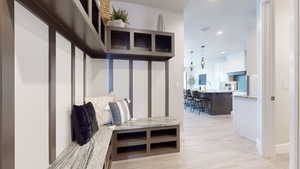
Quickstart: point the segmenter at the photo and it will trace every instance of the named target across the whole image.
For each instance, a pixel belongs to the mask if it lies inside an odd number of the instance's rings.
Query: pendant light
[[[205,45],[202,45],[201,48],[202,52],[201,61],[201,68],[204,69],[205,67]]]
[[[191,61],[190,66],[190,71],[192,72],[194,67],[193,62],[193,61]],[[192,60],[192,58],[194,51],[192,50],[190,51],[191,59]]]

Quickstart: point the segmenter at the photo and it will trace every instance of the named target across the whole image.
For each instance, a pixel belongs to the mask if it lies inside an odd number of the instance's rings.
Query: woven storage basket
[[[105,24],[107,24],[109,22],[110,18],[110,0],[99,0],[101,5],[100,4],[101,8],[101,15]]]

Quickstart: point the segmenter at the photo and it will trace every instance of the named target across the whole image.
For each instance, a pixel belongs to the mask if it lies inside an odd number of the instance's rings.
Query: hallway
[[[256,153],[255,144],[243,138],[241,138],[234,134],[230,116],[209,116],[205,114],[200,115],[189,113],[185,113],[184,127],[184,131],[182,136],[181,149],[180,153],[157,156],[146,158],[135,159],[126,161],[114,162],[112,168],[115,169],[191,169],[288,169],[288,155],[279,155],[276,159],[272,160],[263,159]]]

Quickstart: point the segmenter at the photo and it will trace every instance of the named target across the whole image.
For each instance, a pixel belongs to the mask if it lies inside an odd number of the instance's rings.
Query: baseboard
[[[289,153],[289,145],[291,144],[287,143],[283,143],[285,144],[277,144],[275,147],[276,154],[285,154]]]
[[[256,139],[256,147],[259,154],[262,155],[262,144],[260,140],[258,139]]]

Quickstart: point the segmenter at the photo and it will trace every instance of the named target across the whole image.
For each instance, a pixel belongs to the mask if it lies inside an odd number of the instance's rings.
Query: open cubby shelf
[[[115,146],[119,147],[134,146],[146,144],[147,134],[145,131],[140,131],[142,132],[126,133],[121,133],[116,136],[117,138],[117,145]]]
[[[106,30],[107,32],[107,42],[106,46],[107,51],[110,55],[110,56],[114,58],[122,56],[137,56],[132,59],[139,59],[144,58],[141,60],[167,60],[173,57],[175,53],[174,46],[174,33],[161,32],[145,30],[126,28],[122,28],[112,27],[108,26]]]
[[[95,1],[96,0],[92,0],[92,23],[94,27],[98,34],[100,30],[99,31],[100,26],[101,22],[100,24],[100,15],[99,17],[100,11]]]
[[[80,2],[82,6],[83,7],[86,14],[88,15],[89,11],[88,7],[89,5],[88,6],[89,0],[80,0]]]
[[[177,130],[175,129],[165,129],[161,130],[155,130],[151,131],[151,137],[155,137],[168,136],[176,136],[177,134]]]
[[[134,32],[134,48],[135,50],[148,51],[152,51],[152,34],[146,33],[142,33]]]
[[[170,141],[172,142],[168,142],[152,143],[150,146],[150,152],[153,153],[165,153],[172,152],[177,150],[177,141]]]
[[[147,149],[147,145],[145,144],[143,145],[139,145],[124,147],[118,147],[117,150],[117,154],[126,154],[130,155],[131,154],[135,154],[146,153]]]
[[[170,53],[172,50],[172,37],[164,35],[155,35],[155,39],[156,49],[155,47],[156,52],[161,52]]]
[[[111,49],[124,50],[130,50],[130,32],[124,32],[115,30],[110,32],[111,38]]]
[[[180,148],[179,126],[173,126],[169,127],[151,128],[147,128],[136,130],[122,130],[114,132],[114,147],[113,160],[115,161],[147,156],[175,152],[179,152]]]

